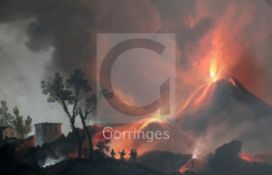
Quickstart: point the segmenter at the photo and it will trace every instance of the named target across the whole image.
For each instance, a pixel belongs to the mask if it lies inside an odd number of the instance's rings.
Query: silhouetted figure
[[[122,160],[126,159],[125,158],[126,153],[124,149],[120,152],[119,153],[120,155],[120,159]]]
[[[111,157],[115,159],[116,153],[113,148],[111,152]]]
[[[130,155],[130,160],[132,161],[136,161],[137,159],[137,151],[133,149],[131,149],[131,151],[129,155]]]

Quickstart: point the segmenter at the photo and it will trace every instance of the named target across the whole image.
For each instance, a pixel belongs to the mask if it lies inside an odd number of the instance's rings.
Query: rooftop
[[[62,123],[46,122],[42,122],[44,123],[38,123],[34,124],[35,126],[38,125],[62,125]]]

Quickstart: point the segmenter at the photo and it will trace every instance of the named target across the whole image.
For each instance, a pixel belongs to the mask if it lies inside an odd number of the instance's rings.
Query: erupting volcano
[[[271,106],[267,104],[245,88],[236,78],[219,76],[219,75],[214,62],[210,69],[211,82],[201,86],[200,88],[196,90],[186,103],[179,117],[179,122],[184,131],[190,133],[195,136],[196,140],[201,140],[203,146],[196,149],[199,149],[200,154],[211,151],[214,147],[232,139],[238,139],[243,141],[246,149],[251,151],[261,152],[270,148],[264,145],[271,145],[271,141],[268,137],[267,133],[272,132],[267,130],[267,121],[272,122],[272,110]]]
[[[246,151],[254,151],[257,153],[261,153],[263,149],[267,149],[269,146],[265,147],[267,141],[267,130],[257,129],[254,128],[266,128],[267,122],[262,121],[272,121],[272,110],[271,106],[267,104],[244,87],[240,81],[232,76],[224,76],[222,66],[220,65],[217,57],[212,57],[208,65],[209,75],[209,80],[198,87],[189,97],[185,103],[181,106],[182,110],[177,117],[177,122],[170,124],[158,113],[150,116],[143,120],[116,128],[120,130],[142,131],[149,130],[155,131],[158,130],[169,130],[172,139],[161,142],[156,142],[147,144],[140,141],[135,142],[132,140],[113,141],[112,148],[119,149],[133,147],[138,149],[140,155],[151,150],[166,150],[180,152],[185,150],[193,154],[193,158],[205,155],[224,143],[233,139],[238,139],[244,142]],[[182,140],[182,143],[174,143],[178,139]],[[190,147],[195,149],[185,149]],[[255,142],[257,137],[258,143]]]

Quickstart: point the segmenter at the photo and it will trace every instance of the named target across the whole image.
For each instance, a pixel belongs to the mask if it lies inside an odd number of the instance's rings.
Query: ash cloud
[[[1,75],[1,99],[7,99],[11,106],[18,105],[24,108],[25,113],[31,115],[34,119],[34,123],[45,121],[52,121],[48,115],[51,115],[59,120],[63,117],[61,109],[56,109],[52,110],[52,105],[46,104],[46,98],[41,94],[40,85],[40,81],[49,77],[55,72],[70,73],[73,69],[81,68],[87,72],[91,71],[94,67],[94,60],[96,52],[96,33],[103,32],[156,32],[160,25],[160,21],[157,9],[148,1],[139,2],[134,0],[128,1],[121,0],[115,1],[106,1],[50,0],[44,0],[40,1],[30,0],[4,0],[0,2],[0,25],[7,29],[1,33],[1,41],[4,48],[1,47],[1,58],[0,58],[2,74]],[[23,102],[19,99],[18,90],[21,94],[25,91],[32,91],[27,93],[27,100],[23,100]],[[9,31],[16,30],[21,33],[18,35],[14,36]],[[29,99],[32,102],[39,105],[33,110],[33,103],[26,104]],[[10,55],[5,49],[13,49],[14,56]],[[10,74],[21,75],[22,79],[18,79]],[[17,36],[25,38],[17,43]],[[40,54],[45,54],[46,56],[39,58]],[[68,128],[65,124],[64,128],[67,133]],[[13,45],[7,43],[12,39]],[[27,23],[20,22],[28,19]],[[21,51],[17,47],[24,47]],[[21,53],[30,53],[24,56]],[[49,109],[53,114],[48,114]],[[37,72],[41,70],[41,74]]]
[[[92,12],[85,6],[78,1],[67,1],[63,0],[53,1],[55,0],[43,1],[28,0],[18,1],[14,0],[10,1],[5,1],[1,1],[1,16],[2,22],[9,21],[14,21],[29,18],[34,18],[35,20],[29,26],[27,30],[28,38],[27,46],[34,51],[41,51],[53,46],[55,49],[53,58],[51,65],[56,68],[69,71],[81,66],[86,63],[92,51],[90,44],[90,36],[91,26],[94,21]]]
[[[41,93],[40,86],[40,82],[44,75],[46,66],[51,60],[51,55],[54,49],[49,47],[47,51],[36,53],[30,51],[26,46],[27,38],[26,34],[27,26],[34,20],[30,19],[29,20],[25,20],[0,24],[0,66],[1,64],[0,73],[0,99],[7,101],[10,111],[10,113],[15,105],[19,107],[21,114],[25,116],[30,115],[33,119],[34,123],[47,121],[52,122],[57,122],[64,121],[64,116],[60,110],[56,106],[47,103],[44,97]],[[63,128],[67,131],[67,126]],[[66,122],[63,123],[66,125]]]
[[[68,72],[77,68],[81,68],[85,70],[89,70],[89,66],[91,67],[93,63],[92,61],[95,55],[96,49],[96,33],[103,32],[119,33],[126,32],[154,32],[158,28],[156,23],[159,23],[159,18],[154,17],[155,9],[149,1],[143,1],[140,3],[134,0],[127,1],[119,0],[114,2],[105,0],[104,1],[64,0],[44,0],[40,1],[30,0],[24,0],[20,1],[16,0],[5,0],[0,2],[1,14],[0,22],[13,21],[29,18],[33,18],[36,20],[30,24],[27,32],[29,39],[27,46],[34,51],[40,51],[51,47],[55,48],[53,59],[51,64],[53,68]]]

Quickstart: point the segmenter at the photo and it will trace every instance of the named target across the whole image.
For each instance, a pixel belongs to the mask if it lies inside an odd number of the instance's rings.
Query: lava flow
[[[177,111],[178,116],[183,114],[184,113],[189,113],[193,112],[198,109],[203,104],[207,104],[212,94],[214,86],[212,86],[214,82],[218,81],[222,76],[222,70],[220,66],[219,68],[219,62],[217,57],[212,57],[209,62],[209,76],[208,81],[198,87],[187,99],[180,109],[178,109],[178,113]],[[189,109],[189,107],[192,107],[192,106],[194,107]]]
[[[112,130],[108,130],[104,133],[103,133],[102,129],[99,133],[97,133],[93,141],[95,145],[99,139],[100,140],[104,138],[103,134],[107,133],[107,135],[114,135],[116,136],[108,140],[110,140],[110,148],[116,150],[114,151],[118,151],[125,150],[126,154],[127,153],[133,148],[138,150],[137,151],[138,155],[142,155],[142,154],[151,150],[153,150],[152,149],[154,145],[150,142],[148,142],[144,139],[147,139],[145,135],[146,130],[148,130],[150,125],[155,124],[157,128],[156,129],[164,128],[165,126],[164,125],[166,122],[162,115],[161,116],[159,112],[157,112],[139,121],[138,121],[123,125],[114,126],[110,127],[111,129]],[[119,158],[118,155],[117,158]]]
[[[248,153],[244,152],[240,152],[239,154],[239,158],[247,162],[260,163],[269,163],[267,162],[271,163],[272,161],[272,155],[271,151],[270,153],[268,152],[260,154],[252,155]]]

